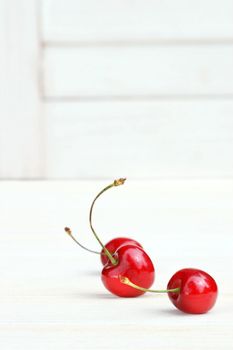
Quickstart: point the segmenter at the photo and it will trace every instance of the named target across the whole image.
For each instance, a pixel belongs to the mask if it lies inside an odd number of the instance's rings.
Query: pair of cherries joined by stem
[[[64,229],[79,246],[88,251],[96,254],[100,254],[102,264],[104,265],[101,276],[104,286],[112,293],[121,297],[137,297],[147,292],[158,293],[167,293],[172,303],[180,310],[187,313],[199,314],[207,312],[214,306],[217,296],[217,285],[213,278],[205,272],[197,269],[184,269],[179,271],[174,274],[168,283],[166,290],[155,290],[149,289],[153,283],[155,274],[153,263],[148,255],[144,250],[141,244],[131,238],[121,237],[113,239],[104,245],[96,233],[92,224],[92,214],[94,205],[96,201],[104,192],[113,187],[123,185],[126,179],[120,178],[102,190],[94,199],[91,206],[89,216],[89,221],[92,232],[102,248],[101,253],[87,248],[77,241],[68,227]]]

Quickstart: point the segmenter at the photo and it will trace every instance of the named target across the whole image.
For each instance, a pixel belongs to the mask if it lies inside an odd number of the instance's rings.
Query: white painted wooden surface
[[[123,174],[137,178],[163,178],[182,177],[226,178],[233,175],[232,151],[233,131],[232,117],[233,75],[233,46],[232,1],[153,1],[77,1],[51,0],[42,2],[43,75],[43,92],[46,103],[46,176],[50,178],[101,178]]]
[[[51,48],[46,50],[44,67],[45,75],[44,86],[45,96],[52,97],[107,97],[111,96],[140,98],[141,96],[145,97],[177,95],[185,96],[190,95],[216,95],[233,94],[233,46],[226,45],[214,46],[152,46],[140,48],[134,47],[92,47],[64,49],[58,48]]]
[[[0,131],[0,178],[10,178],[41,177],[43,174],[43,163],[44,159],[43,146],[43,116],[41,112],[38,69],[39,59],[38,16],[38,6],[39,4],[37,0],[0,0],[0,118],[1,122]]]
[[[173,40],[206,40],[233,39],[233,25],[232,21],[233,5],[232,0],[217,0],[213,1],[209,0],[189,0],[188,2],[184,0],[152,0],[148,1],[140,0],[78,0],[43,0],[43,14],[42,18],[43,22],[43,38],[45,43],[57,43],[97,41],[124,41]]]
[[[232,234],[233,180],[215,181],[208,180],[135,182],[128,180],[125,185],[105,194],[97,205],[94,215],[95,225],[105,241],[115,236],[128,235],[141,241],[156,265],[156,279],[154,287],[164,287],[172,274],[178,269],[188,266],[192,266],[204,269],[216,278],[220,291],[216,306],[211,312],[205,315],[187,315],[180,313],[174,308],[165,295],[161,296],[146,295],[136,299],[123,299],[112,296],[104,289],[99,276],[101,268],[98,257],[90,255],[80,250],[63,232],[63,227],[68,224],[79,234],[79,240],[93,248],[99,248],[88,228],[88,209],[94,194],[109,182],[0,182],[0,273],[1,277],[0,300],[0,347],[5,350],[100,349],[158,349],[177,350],[191,348],[195,350],[218,349],[231,350],[233,342],[232,328],[233,290],[232,275],[233,271],[232,250],[233,238]]]
[[[37,0],[29,1],[1,0],[0,5],[0,158],[0,178],[103,178],[122,172],[135,178],[190,177],[226,178],[232,175],[232,150],[233,52],[233,27],[232,16],[233,4],[231,0],[216,1],[153,0],[149,1],[135,0],[116,1],[108,0]]]

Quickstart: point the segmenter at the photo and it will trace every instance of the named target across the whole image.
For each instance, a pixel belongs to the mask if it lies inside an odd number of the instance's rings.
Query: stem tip
[[[69,227],[65,227],[64,229],[67,234],[71,235],[71,229]]]
[[[114,180],[114,186],[116,186],[123,185],[126,180],[126,178],[120,178],[116,180]]]

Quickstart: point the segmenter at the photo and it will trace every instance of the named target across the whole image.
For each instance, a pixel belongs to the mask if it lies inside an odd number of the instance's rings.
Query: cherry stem
[[[118,261],[114,258],[107,248],[105,247],[95,231],[92,224],[92,214],[94,205],[96,201],[104,192],[113,187],[123,185],[126,179],[125,178],[121,178],[117,180],[114,180],[114,182],[106,187],[98,193],[96,197],[94,199],[91,205],[89,215],[89,223],[92,231],[95,237],[101,246],[103,248],[104,252],[109,259],[113,265],[117,265]]]
[[[100,255],[101,253],[90,249],[84,246],[78,241],[77,240],[73,235],[71,229],[69,227],[65,227],[64,229],[65,231],[75,242],[77,244],[82,248],[87,251],[93,253],[98,254]]]
[[[170,293],[168,292],[174,293],[178,293],[180,292],[180,288],[178,286],[178,288],[163,290],[156,290],[144,288],[137,285],[131,282],[128,278],[123,276],[119,276],[120,282],[124,284],[134,288],[135,289],[146,292],[157,293]]]

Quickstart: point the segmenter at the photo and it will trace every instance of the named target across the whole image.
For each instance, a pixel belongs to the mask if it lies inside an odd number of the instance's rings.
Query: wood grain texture
[[[93,168],[96,179],[123,174],[137,178],[229,177],[233,175],[232,151],[233,145],[232,103],[233,89],[233,46],[232,1],[169,1],[129,1],[95,0],[79,1],[50,0],[42,2],[42,32],[44,48],[43,65],[43,90],[47,120],[46,163],[46,177],[51,178],[93,178]]]
[[[74,181],[70,182],[0,182],[0,269],[1,277],[0,300],[0,345],[3,350],[80,349],[155,349],[174,350],[187,349],[191,343],[194,350],[218,349],[231,350],[233,341],[232,330],[233,285],[232,278],[233,181],[185,180],[135,182],[128,179],[125,185],[103,196],[96,206],[94,216],[95,225],[102,234],[104,242],[117,235],[125,235],[133,237],[141,242],[155,263],[156,271],[155,287],[159,288],[165,286],[171,275],[177,270],[186,266],[198,267],[206,270],[216,278],[220,291],[216,306],[211,312],[205,315],[186,315],[176,311],[165,295],[161,296],[146,295],[139,298],[125,299],[112,296],[104,289],[99,276],[101,268],[98,256],[90,255],[80,250],[63,232],[64,225],[71,225],[82,242],[95,249],[98,247],[88,229],[88,210],[92,196],[112,179],[105,182]]]
[[[25,0],[20,1],[14,0],[4,0],[0,2],[0,109],[1,120],[0,135],[0,178],[23,178],[38,177],[42,176],[43,169],[43,119],[41,116],[41,108],[39,92],[38,64],[39,60],[39,48],[38,29],[37,25],[38,19],[38,2],[34,0],[29,1]]]
[[[49,97],[75,97],[79,98],[86,97],[129,97],[162,96],[173,95],[178,96],[201,95],[216,95],[233,94],[233,46],[223,45],[216,45],[212,46],[161,46],[147,46],[140,49],[136,47],[102,47],[46,48],[44,55],[44,96]]]
[[[233,147],[233,103],[229,101],[215,101],[209,100],[199,101],[169,101],[143,102],[95,102],[65,103],[46,103],[47,123],[47,177],[52,178],[102,178],[122,175],[137,178],[207,177],[211,178],[228,177],[233,175],[232,151]]]
[[[126,41],[174,40],[206,40],[233,39],[233,26],[232,22],[233,4],[231,0],[214,1],[208,0],[203,1],[199,0],[193,0],[189,1],[181,0],[165,0],[161,1],[157,0],[146,1],[140,0],[102,0],[98,1],[94,0],[45,0],[42,2],[43,16],[43,39],[46,44],[57,43],[77,42]]]

